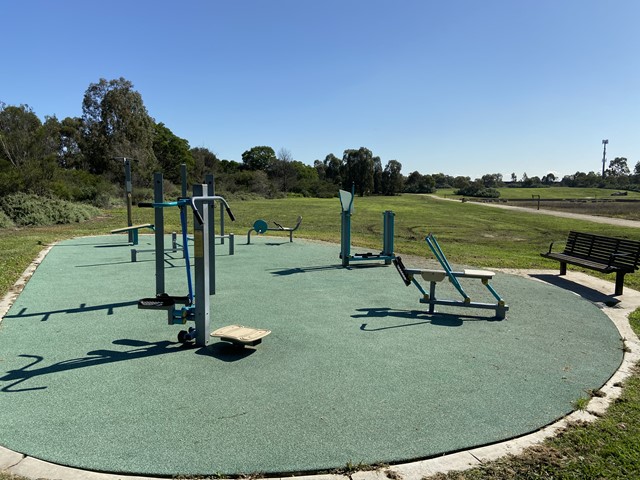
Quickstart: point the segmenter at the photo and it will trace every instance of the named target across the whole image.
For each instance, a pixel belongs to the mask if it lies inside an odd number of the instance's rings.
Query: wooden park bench
[[[560,262],[560,275],[566,275],[567,263],[605,273],[616,273],[615,290],[614,295],[622,295],[625,274],[636,271],[640,262],[640,242],[638,241],[570,231],[564,249],[561,253],[552,252],[554,241],[549,247],[548,252],[540,253],[542,257],[551,259]]]

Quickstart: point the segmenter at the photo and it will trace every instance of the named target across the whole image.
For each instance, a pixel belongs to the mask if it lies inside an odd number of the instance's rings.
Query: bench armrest
[[[554,245],[554,244],[559,243],[565,243],[566,245],[566,240],[564,239],[562,240],[555,240],[550,243],[549,248],[547,254],[551,254],[552,253],[552,249]]]
[[[609,259],[608,266],[611,266],[614,260],[618,257],[626,257],[630,255],[629,253],[611,253]]]

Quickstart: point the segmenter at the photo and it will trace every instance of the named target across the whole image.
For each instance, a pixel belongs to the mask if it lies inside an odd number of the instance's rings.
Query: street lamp
[[[602,142],[603,146],[603,150],[602,169],[602,178],[606,177],[605,176],[606,153],[606,147],[609,141],[607,140],[609,139],[603,139]]]

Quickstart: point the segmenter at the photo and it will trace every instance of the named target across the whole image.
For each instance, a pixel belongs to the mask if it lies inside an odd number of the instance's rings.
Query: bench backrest
[[[632,271],[637,269],[640,262],[640,242],[632,240],[617,238],[572,231],[570,231],[565,248],[564,253],[586,259],[589,259],[614,266],[628,269]]]

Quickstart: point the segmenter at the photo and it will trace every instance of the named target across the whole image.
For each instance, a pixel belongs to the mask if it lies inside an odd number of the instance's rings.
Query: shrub
[[[77,204],[61,200],[48,198],[26,193],[18,193],[6,196],[0,199],[0,208],[4,213],[8,217],[17,225],[22,226],[39,226],[56,224],[75,223],[87,220],[100,214],[100,210],[93,206],[82,204]]]
[[[0,210],[0,228],[4,229],[5,228],[10,228],[14,226],[14,224],[10,218],[5,214],[3,210]]]
[[[499,198],[500,194],[499,191],[493,188],[488,188],[477,182],[473,182],[467,186],[456,191],[455,194],[460,195],[472,197],[491,198]]]

